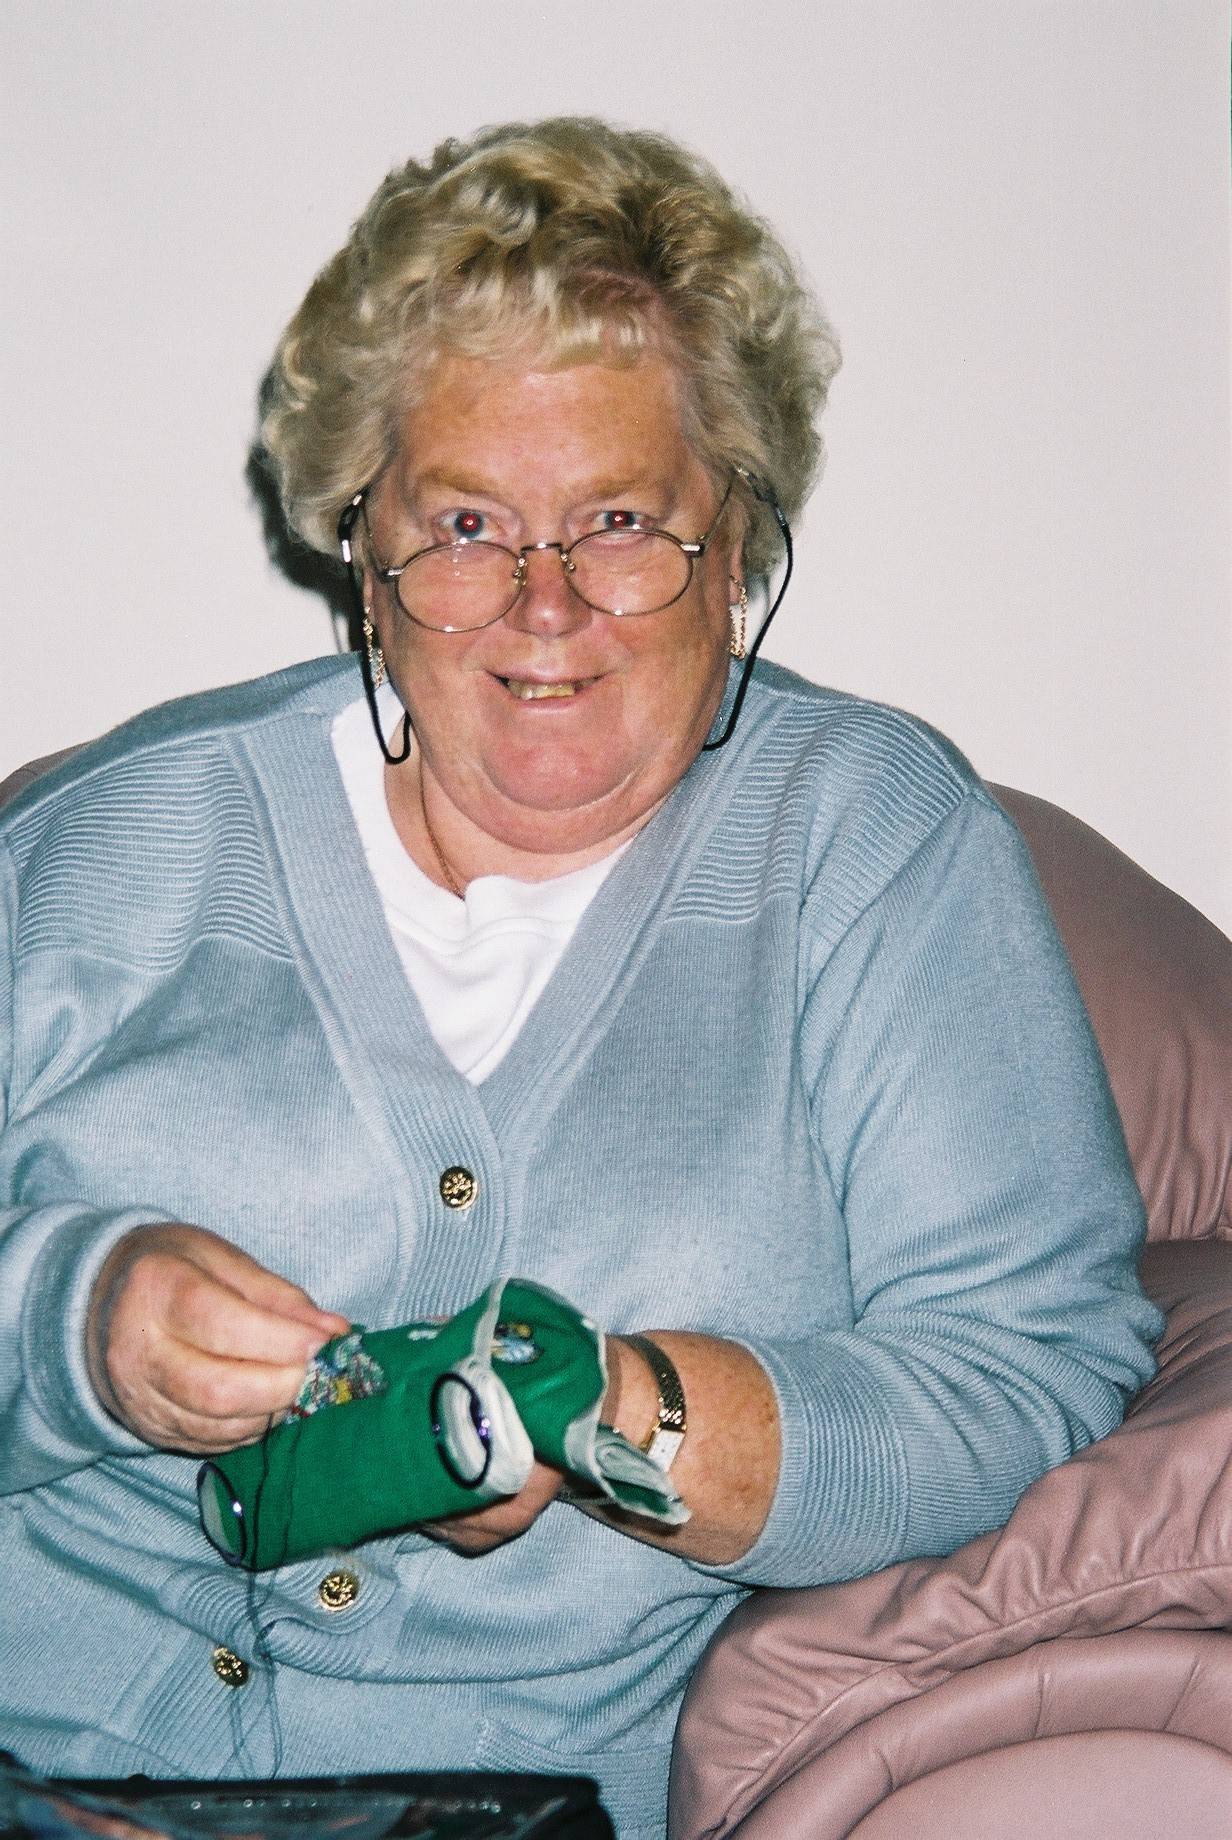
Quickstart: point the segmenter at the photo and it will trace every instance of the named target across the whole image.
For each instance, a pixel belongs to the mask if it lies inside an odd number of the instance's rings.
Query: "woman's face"
[[[653,614],[618,617],[592,610],[571,591],[555,550],[529,555],[525,590],[503,618],[477,631],[443,633],[418,626],[403,614],[391,587],[369,579],[369,598],[391,676],[411,716],[428,774],[460,814],[503,845],[548,856],[570,855],[631,833],[656,808],[694,759],[707,733],[725,684],[733,577],[739,578],[738,516],[728,515],[676,603]],[[551,371],[516,363],[448,356],[437,365],[419,402],[403,419],[398,456],[370,495],[369,519],[377,554],[391,565],[460,533],[491,538],[515,550],[534,542],[569,542],[630,512],[690,542],[709,530],[721,497],[683,438],[674,371],[664,359],[648,355],[627,368],[591,363]]]

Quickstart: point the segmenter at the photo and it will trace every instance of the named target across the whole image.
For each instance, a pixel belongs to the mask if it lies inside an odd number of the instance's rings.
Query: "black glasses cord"
[[[703,744],[701,752],[714,752],[726,745],[734,732],[748,689],[753,668],[765,637],[786,593],[793,572],[793,544],[789,523],[777,500],[761,484],[745,474],[746,482],[755,494],[774,514],[783,540],[785,562],[783,578],[767,614],[747,651],[736,692],[727,721],[720,736]]]

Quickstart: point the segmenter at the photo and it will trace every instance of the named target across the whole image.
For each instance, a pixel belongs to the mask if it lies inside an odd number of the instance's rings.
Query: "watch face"
[[[232,1564],[242,1561],[246,1543],[246,1532],[242,1504],[235,1499],[224,1475],[216,1465],[206,1462],[198,1473],[197,1488],[200,1519],[207,1537],[218,1552]]]
[[[660,1424],[646,1449],[646,1454],[663,1472],[669,1470],[684,1438],[683,1431]]]

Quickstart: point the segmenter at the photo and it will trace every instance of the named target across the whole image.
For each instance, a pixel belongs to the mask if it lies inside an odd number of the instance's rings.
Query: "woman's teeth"
[[[581,688],[586,680],[561,681],[549,683],[535,682],[507,678],[503,680],[511,693],[521,700],[535,700],[552,697],[571,697]]]

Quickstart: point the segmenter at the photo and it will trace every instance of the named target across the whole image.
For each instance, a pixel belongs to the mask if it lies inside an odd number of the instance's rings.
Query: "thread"
[[[271,1756],[270,1778],[278,1777],[282,1770],[284,1749],[282,1728],[277,1703],[277,1667],[262,1616],[270,1597],[269,1590],[263,1591],[259,1573],[249,1568],[245,1581],[245,1611],[249,1627],[253,1669],[268,1681],[267,1707],[270,1722]],[[229,1765],[249,1766],[244,1773],[253,1778],[267,1773],[252,1768],[254,1760],[249,1749],[249,1734],[245,1731],[244,1694],[232,1693],[230,1711],[232,1750]],[[259,1547],[262,1502],[270,1471],[269,1440],[279,1421],[272,1414],[261,1437],[261,1471],[252,1501],[251,1526],[251,1550],[255,1552]]]

